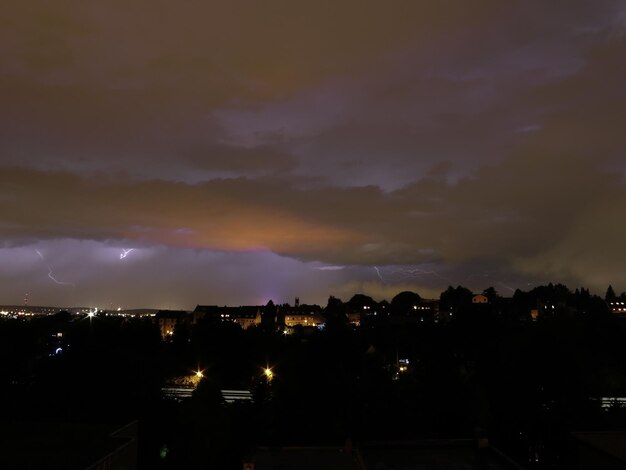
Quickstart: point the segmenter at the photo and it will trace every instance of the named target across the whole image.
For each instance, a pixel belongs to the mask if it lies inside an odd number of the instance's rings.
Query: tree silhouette
[[[473,295],[471,291],[465,287],[459,286],[455,288],[449,286],[446,291],[442,292],[440,296],[440,310],[456,310],[471,303]]]
[[[488,287],[487,289],[483,290],[482,294],[486,296],[489,300],[490,303],[493,303],[499,296],[498,292],[497,291],[494,287]]]
[[[367,307],[374,308],[377,304],[372,298],[366,295],[362,294],[355,294],[347,303],[348,309],[355,311],[359,311],[363,310],[363,307]]]
[[[326,324],[327,328],[332,329],[343,326],[347,323],[347,318],[345,314],[345,305],[340,299],[335,297],[331,295],[328,300],[326,308],[324,310],[324,315],[326,319]]]
[[[262,315],[261,323],[264,328],[268,329],[272,329],[275,327],[276,323],[277,308],[276,307],[272,300],[269,300],[265,307],[263,308]]]
[[[414,308],[419,305],[422,299],[417,293],[409,291],[403,291],[395,296],[391,302],[392,313],[399,315],[405,315],[413,312]]]
[[[613,285],[609,285],[606,292],[605,296],[605,300],[608,301],[612,301],[616,300],[617,297],[612,286]]]

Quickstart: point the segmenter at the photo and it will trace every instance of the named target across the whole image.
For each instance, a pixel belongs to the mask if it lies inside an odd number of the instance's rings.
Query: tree
[[[482,294],[486,296],[489,300],[490,303],[494,303],[495,300],[500,296],[494,287],[489,287],[483,291]]]
[[[343,306],[343,302],[341,301],[342,300],[331,295],[328,300],[327,303],[326,309],[333,309],[340,308]]]
[[[364,307],[374,308],[378,305],[372,298],[363,294],[355,294],[347,303],[348,308],[353,311],[362,311]]]
[[[471,304],[473,293],[468,289],[459,285],[455,288],[449,286],[447,290],[440,295],[440,310],[443,311],[457,310],[462,307]]]
[[[403,291],[395,296],[392,300],[391,303],[392,312],[395,314],[403,315],[405,314],[412,313],[415,307],[420,304],[422,299],[417,293],[409,291]]]
[[[182,346],[187,344],[190,340],[191,336],[191,332],[189,323],[187,318],[179,318],[174,327],[172,338],[172,342],[178,346]]]
[[[324,314],[326,318],[326,326],[331,329],[341,325],[345,325],[347,322],[347,318],[345,314],[345,304],[339,299],[331,295],[328,300],[326,308],[324,310]]]
[[[605,296],[605,300],[608,301],[612,301],[616,300],[617,297],[613,289],[612,285],[609,285],[606,292]]]
[[[262,315],[261,324],[265,327],[271,329],[275,328],[276,322],[277,309],[272,300],[269,300],[265,307],[263,308]]]

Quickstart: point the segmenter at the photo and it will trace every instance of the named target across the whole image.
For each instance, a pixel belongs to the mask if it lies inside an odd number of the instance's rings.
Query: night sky
[[[9,0],[0,5],[0,304],[21,303],[28,292],[31,305],[85,305],[109,307],[193,308],[196,303],[230,305],[292,302],[324,303],[331,294],[347,300],[357,292],[382,300],[406,289],[434,298],[451,283],[479,291],[492,285],[503,295],[550,281],[587,287],[602,295],[610,282],[618,293],[626,289],[626,3],[622,1],[374,1],[366,0],[162,1]]]

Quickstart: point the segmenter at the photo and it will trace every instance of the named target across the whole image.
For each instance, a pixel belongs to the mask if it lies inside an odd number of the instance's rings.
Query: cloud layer
[[[262,296],[252,275],[273,263],[289,270],[295,283],[278,275],[274,289],[288,301],[295,294],[321,301],[325,295],[359,288],[380,294],[407,285],[434,293],[450,282],[501,284],[503,289],[551,280],[604,289],[609,282],[626,290],[623,216],[626,211],[626,89],[626,10],[620,1],[574,1],[565,6],[514,2],[395,2],[393,9],[372,1],[346,1],[305,5],[276,0],[267,2],[190,3],[150,2],[91,4],[76,2],[9,2],[0,13],[0,235],[2,258],[0,300],[20,298],[29,286],[13,282],[27,273],[16,261],[36,249],[65,253],[70,272],[94,271],[80,276],[83,288],[97,291],[100,257],[82,266],[74,255],[91,242],[98,253],[132,247],[160,254],[135,260],[144,264],[136,305],[159,285],[178,291],[178,299],[204,292],[222,292],[229,303],[246,303]],[[242,265],[240,293],[226,288],[218,273]],[[221,267],[197,282],[208,257],[220,255]],[[60,286],[41,284],[41,298],[58,299]],[[149,274],[159,268],[182,272],[175,280]],[[404,275],[378,277],[374,267]],[[174,261],[186,259],[186,268]],[[323,270],[314,267],[347,267]]]

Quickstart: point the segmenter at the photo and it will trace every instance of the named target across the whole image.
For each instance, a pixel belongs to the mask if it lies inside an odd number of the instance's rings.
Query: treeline
[[[626,302],[626,293],[617,296],[610,285],[604,298],[590,293],[589,289],[582,287],[572,291],[563,284],[551,284],[539,286],[527,291],[516,289],[510,297],[501,296],[495,288],[490,287],[477,294],[462,286],[450,286],[440,294],[439,299],[424,299],[417,292],[404,291],[396,295],[390,302],[386,300],[376,301],[367,295],[357,294],[345,303],[332,295],[323,310],[328,320],[335,321],[351,313],[359,313],[366,317],[376,314],[376,318],[370,321],[384,322],[384,318],[390,316],[415,316],[419,318],[430,319],[469,321],[478,321],[486,318],[517,321],[530,321],[542,317],[558,315],[578,315],[605,316],[610,313],[609,303],[621,300]]]

